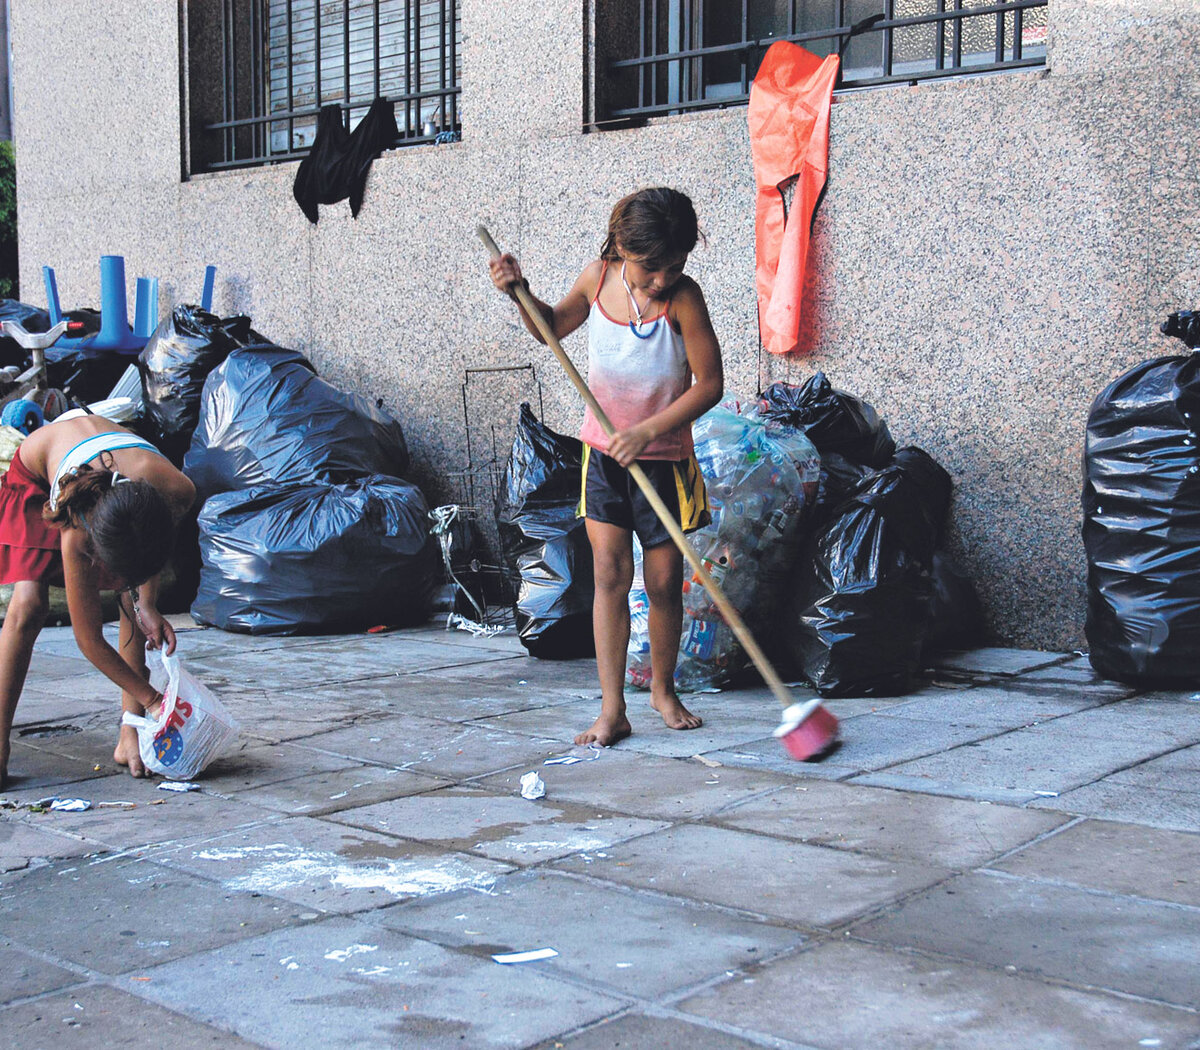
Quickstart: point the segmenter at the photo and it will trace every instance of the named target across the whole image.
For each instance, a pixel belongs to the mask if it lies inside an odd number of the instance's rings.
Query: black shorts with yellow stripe
[[[672,538],[629,471],[607,455],[585,444],[583,451],[583,484],[578,516],[615,525],[636,533],[644,549],[668,541]],[[639,464],[653,487],[685,533],[701,528],[711,522],[710,508],[704,480],[694,455],[682,461],[638,460]]]

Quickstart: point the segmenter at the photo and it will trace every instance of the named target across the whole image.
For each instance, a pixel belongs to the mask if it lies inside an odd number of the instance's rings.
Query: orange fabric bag
[[[836,54],[821,58],[795,44],[779,40],[768,48],[752,86],[749,103],[750,142],[756,181],[756,277],[761,342],[770,353],[787,354],[798,349],[802,297],[812,218],[827,175],[830,111],[840,60]],[[789,215],[785,215],[782,187],[795,178],[796,184]]]

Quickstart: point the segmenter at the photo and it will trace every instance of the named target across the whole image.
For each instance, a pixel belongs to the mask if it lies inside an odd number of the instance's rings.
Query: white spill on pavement
[[[426,858],[403,860],[349,861],[334,852],[308,850],[294,845],[279,843],[270,845],[203,849],[193,852],[194,859],[217,862],[258,862],[251,870],[222,881],[229,890],[271,894],[312,882],[326,882],[338,888],[382,890],[394,896],[422,896],[493,883],[495,876],[477,870],[467,863],[454,857],[444,857],[431,862]]]

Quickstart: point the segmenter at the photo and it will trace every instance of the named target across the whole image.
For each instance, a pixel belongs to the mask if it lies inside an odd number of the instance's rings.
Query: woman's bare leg
[[[674,689],[674,677],[682,629],[683,607],[682,594],[683,556],[673,542],[668,541],[643,551],[643,571],[649,606],[649,626],[652,678],[650,703],[660,714],[668,728],[684,730],[698,728],[703,721],[683,705]]]
[[[118,652],[128,667],[143,678],[149,678],[144,656],[146,639],[138,626],[128,615],[125,607],[130,599],[122,597],[118,641]],[[136,778],[145,777],[147,773],[140,754],[137,732],[134,727],[121,724],[119,732],[118,743],[114,752],[114,759],[118,764],[127,766],[131,775]],[[145,710],[132,695],[122,691],[121,700],[122,711],[144,716]]]
[[[617,526],[588,519],[585,524],[593,552],[595,584],[593,617],[598,673],[602,694],[601,713],[592,726],[574,739],[577,744],[597,743],[608,746],[629,735],[632,730],[626,714],[624,683],[630,626],[628,598],[633,576],[632,533]]]
[[[32,581],[14,583],[14,591],[0,633],[0,789],[6,784],[10,747],[10,736],[16,709],[27,674],[36,640],[45,622],[49,607],[49,585]]]

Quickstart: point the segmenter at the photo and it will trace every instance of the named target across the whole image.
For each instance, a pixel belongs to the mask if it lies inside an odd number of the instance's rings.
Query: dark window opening
[[[395,146],[430,142],[461,133],[458,102],[461,67],[461,24],[457,0],[193,0],[187,6],[185,79],[186,126],[184,174],[299,159],[312,144],[321,107],[339,104],[348,129],[354,129],[377,96],[394,101],[400,134]]]
[[[1045,65],[1047,0],[595,0],[594,39],[598,73],[592,107],[594,125],[624,125],[653,116],[744,103],[764,52],[776,40],[791,40],[822,56],[844,49],[839,89],[851,89]],[[871,26],[851,37],[850,28],[877,15]]]

